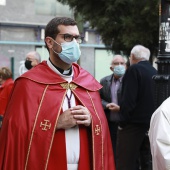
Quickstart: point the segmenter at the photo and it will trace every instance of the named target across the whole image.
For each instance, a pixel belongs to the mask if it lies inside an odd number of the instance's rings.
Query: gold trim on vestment
[[[72,83],[62,83],[60,84],[63,88],[69,90],[67,89],[74,90],[78,87],[76,84]]]
[[[93,144],[92,142],[93,148],[92,146],[93,150],[93,170],[97,170],[95,168],[95,160],[94,145],[94,135],[96,135],[98,134],[95,134],[95,130],[93,130],[94,128],[93,122],[92,120],[92,137],[93,141],[92,139]],[[102,132],[102,128],[101,121],[94,106],[93,100],[92,99],[88,91],[86,90],[87,93],[92,103],[95,113],[99,120],[100,121],[100,125],[98,125],[99,130],[100,128],[100,134]],[[103,159],[103,138],[101,134],[102,142],[102,170],[104,170]],[[84,106],[86,107],[86,106],[82,101],[76,94],[74,90],[73,93]]]
[[[64,99],[66,95],[67,91],[66,91],[63,97],[62,102],[58,111],[56,120],[55,125],[53,131],[52,137],[49,150],[46,163],[45,168],[45,170],[47,170],[49,159],[52,146],[54,138],[54,137],[56,130],[58,119],[60,115],[61,110],[63,105]]]
[[[103,162],[104,158],[103,153],[104,153],[103,148],[103,141],[102,130],[102,126],[101,121],[99,115],[98,115],[94,104],[92,98],[87,90],[86,89],[88,96],[89,94],[89,97],[92,103],[93,107],[95,111],[95,113],[99,120],[100,124],[101,125],[97,125],[95,126],[95,130],[94,132],[92,128],[93,135],[95,133],[96,133],[96,126],[99,130],[100,129],[101,136],[102,140],[102,170],[104,170],[104,163]],[[93,138],[93,148],[94,148],[94,136]],[[99,133],[98,133],[95,135],[99,135]],[[94,153],[94,149],[93,149],[93,153]],[[96,157],[94,156],[93,156],[94,158]],[[94,169],[95,170],[95,166]]]
[[[37,121],[40,111],[41,105],[42,107],[42,102],[43,102],[46,91],[48,87],[48,85],[47,85],[43,93],[42,98],[40,101],[40,105],[39,105],[37,113],[35,118],[35,122],[34,122],[32,131],[29,144],[28,151],[26,158],[25,168],[24,169],[26,170],[27,168],[28,161],[31,147],[32,142],[35,129]]]

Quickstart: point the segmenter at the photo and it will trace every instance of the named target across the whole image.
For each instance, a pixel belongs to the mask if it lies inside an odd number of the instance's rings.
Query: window
[[[60,3],[55,0],[35,0],[35,13],[41,15],[45,15],[60,16],[72,17],[73,15],[73,14],[72,10],[70,10],[68,5],[64,5]]]

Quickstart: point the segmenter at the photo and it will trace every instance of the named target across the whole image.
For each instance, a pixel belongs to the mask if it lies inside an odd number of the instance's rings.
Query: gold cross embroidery
[[[45,120],[44,118],[44,125],[43,122],[41,122],[40,127],[42,127],[42,130],[46,131],[51,128],[51,124],[49,120]],[[47,128],[48,128],[48,129],[47,130]]]
[[[96,125],[95,128],[95,134],[98,135],[100,134],[101,130],[99,125]]]

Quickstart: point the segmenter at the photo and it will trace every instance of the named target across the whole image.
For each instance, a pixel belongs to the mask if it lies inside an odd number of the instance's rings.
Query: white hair
[[[143,59],[144,60],[149,60],[150,56],[150,50],[147,48],[141,45],[137,45],[133,47],[131,51],[131,54],[133,54],[135,59],[139,60]]]
[[[119,58],[122,58],[124,61],[125,64],[127,61],[127,59],[121,55],[117,54],[115,55],[114,56],[111,61],[110,65],[112,65],[113,61]]]
[[[41,58],[40,54],[36,51],[32,51],[28,53],[27,52],[26,58],[28,55],[32,55],[34,58],[35,59],[39,62],[41,62]]]

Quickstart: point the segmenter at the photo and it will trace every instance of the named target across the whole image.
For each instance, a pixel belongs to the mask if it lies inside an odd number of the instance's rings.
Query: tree
[[[76,15],[80,14],[83,18],[83,21],[89,21],[92,27],[96,29],[96,30],[101,36],[102,40],[106,46],[111,46],[112,50],[119,53],[121,51],[125,53],[125,54],[129,54],[132,47],[137,44],[141,44],[147,47],[151,50],[151,53],[157,55],[158,44],[159,28],[158,3],[159,4],[158,0],[141,0],[143,1],[135,0],[57,0],[64,4],[70,5],[70,8],[74,10]]]

